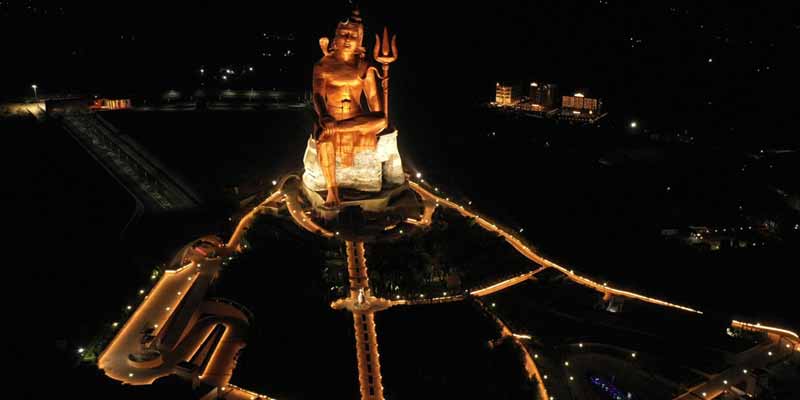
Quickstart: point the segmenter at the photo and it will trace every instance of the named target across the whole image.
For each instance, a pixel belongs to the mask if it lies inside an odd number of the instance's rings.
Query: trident
[[[376,39],[373,54],[376,61],[382,64],[383,75],[378,77],[382,79],[382,85],[384,97],[384,110],[385,116],[388,122],[388,93],[389,87],[388,85],[389,77],[388,73],[389,69],[389,64],[397,60],[398,52],[396,42],[396,35],[392,35],[391,44],[391,57],[390,54],[388,28],[384,27],[382,42],[378,34],[375,35]]]

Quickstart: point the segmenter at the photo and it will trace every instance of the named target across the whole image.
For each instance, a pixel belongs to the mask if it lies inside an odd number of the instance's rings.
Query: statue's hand
[[[334,135],[336,128],[336,122],[334,118],[329,116],[325,116],[320,119],[320,125],[322,129],[321,137],[330,137]]]

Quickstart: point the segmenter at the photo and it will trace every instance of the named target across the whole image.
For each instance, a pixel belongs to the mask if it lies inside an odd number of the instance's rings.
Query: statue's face
[[[359,49],[361,45],[361,39],[359,36],[359,30],[354,26],[347,24],[338,25],[334,41],[334,49],[341,52],[352,53]]]

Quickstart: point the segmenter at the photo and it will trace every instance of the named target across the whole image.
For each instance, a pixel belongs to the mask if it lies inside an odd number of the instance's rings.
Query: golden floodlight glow
[[[447,206],[456,210],[464,217],[475,219],[478,224],[485,229],[497,233],[503,237],[520,253],[531,260],[544,267],[553,267],[565,274],[569,274],[569,278],[574,281],[583,285],[605,293],[609,292],[612,294],[624,296],[663,306],[671,307],[694,313],[703,314],[702,312],[697,310],[641,295],[636,293],[621,290],[610,287],[604,287],[600,284],[583,277],[574,274],[574,271],[565,268],[531,251],[527,247],[522,245],[519,239],[496,227],[496,225],[489,222],[479,216],[460,207],[457,204],[447,201],[428,191],[415,182],[409,182],[409,186],[424,198],[435,200],[437,203],[442,202]]]
[[[515,337],[515,338],[529,340],[533,338],[529,335],[523,334],[517,334],[515,333],[511,335]]]
[[[363,27],[359,22],[348,22],[340,25],[333,40],[334,46],[328,47],[329,38],[320,38],[320,45],[324,55],[313,67],[313,104],[319,129],[316,140],[317,158],[326,184],[327,194],[324,205],[331,206],[340,204],[339,190],[336,178],[337,160],[341,167],[350,167],[354,165],[355,155],[363,151],[375,150],[377,146],[377,134],[389,125],[388,99],[389,87],[389,65],[397,59],[396,35],[392,36],[390,45],[388,30],[384,28],[383,41],[376,40],[373,55],[374,60],[382,65],[382,75],[375,66],[371,68],[356,49],[361,48]],[[339,43],[345,40],[349,41],[349,34],[354,40],[353,46],[346,46]],[[361,107],[358,100],[364,94],[367,107]],[[380,79],[382,90],[382,100],[377,83]],[[360,26],[358,33],[352,32],[356,25]],[[351,107],[351,100],[356,100],[355,107]]]
[[[792,331],[780,328],[763,325],[759,323],[754,324],[735,320],[731,323],[733,327],[738,328],[752,329],[753,330],[764,331],[792,336],[796,339],[800,339],[800,336],[796,333]]]

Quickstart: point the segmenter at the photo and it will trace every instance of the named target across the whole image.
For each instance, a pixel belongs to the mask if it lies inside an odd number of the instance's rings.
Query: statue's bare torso
[[[333,57],[324,57],[315,67],[315,77],[319,76],[324,83],[325,107],[328,115],[339,121],[347,119],[363,113],[361,102],[361,97],[365,89],[363,76],[366,71],[366,62],[356,61],[355,65],[338,60]]]

